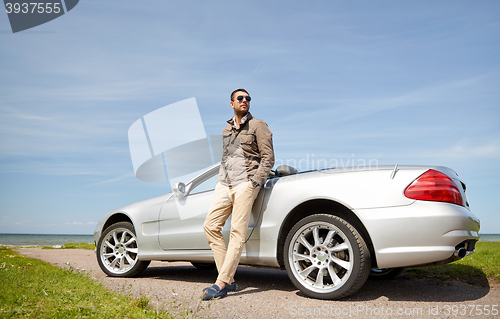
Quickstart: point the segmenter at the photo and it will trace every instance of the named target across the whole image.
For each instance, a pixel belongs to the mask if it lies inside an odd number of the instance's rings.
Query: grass
[[[113,293],[83,273],[76,272],[73,268],[68,270],[57,267],[36,259],[27,258],[5,247],[0,247],[0,281],[3,293],[0,294],[0,318],[16,318],[22,316],[41,318],[174,318],[165,311],[153,310],[149,305],[149,299],[146,295],[139,298],[132,298]]]
[[[94,250],[95,248],[95,244],[93,243],[68,243],[66,244],[65,244],[60,247],[47,246],[43,246],[42,249],[77,249]]]
[[[446,280],[458,280],[472,284],[487,285],[487,278],[494,278],[500,283],[500,242],[477,242],[475,248],[475,253],[460,260],[443,266],[437,266],[417,268],[408,268],[404,274],[416,276],[434,277]]]

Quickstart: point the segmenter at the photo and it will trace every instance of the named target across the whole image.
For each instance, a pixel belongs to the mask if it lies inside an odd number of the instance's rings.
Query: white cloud
[[[493,141],[485,144],[479,145],[468,143],[460,143],[451,148],[450,153],[454,155],[451,156],[457,156],[469,158],[483,158],[500,159],[500,140],[496,140],[498,141]]]
[[[63,224],[65,225],[69,225],[82,226],[91,225],[95,225],[98,223],[92,222],[85,222],[87,223],[81,222],[76,222],[76,221],[71,223],[69,222]],[[53,225],[55,225],[54,223]]]
[[[460,160],[464,161],[468,161],[476,159],[484,159],[491,160],[500,159],[500,140],[489,142],[483,144],[477,143],[477,144],[472,141],[463,141],[448,147],[431,147],[421,150],[423,149],[402,153],[398,156],[402,158],[427,159],[443,161],[448,160],[452,160],[456,161]]]
[[[284,124],[293,123],[307,123],[315,121],[320,121],[326,117],[329,119],[329,125],[349,122],[363,118],[369,118],[378,113],[398,109],[412,107],[420,108],[425,105],[433,105],[438,106],[446,103],[447,105],[455,103],[455,108],[457,108],[465,103],[474,99],[478,94],[496,94],[491,87],[490,82],[495,79],[495,74],[484,74],[476,76],[448,82],[444,82],[430,86],[418,88],[411,91],[403,92],[395,90],[389,91],[395,95],[383,97],[362,95],[360,97],[349,99],[337,99],[328,95],[324,97],[328,99],[322,101],[323,97],[318,97],[314,103],[320,106],[314,109],[309,108],[292,112],[286,112],[282,114],[284,118],[280,122]],[[489,87],[491,90],[485,92]],[[289,124],[285,126],[291,128]],[[452,123],[444,123],[450,125]]]
[[[114,178],[103,181],[96,183],[90,185],[90,186],[94,186],[99,185],[110,183],[118,181],[132,177],[136,177],[132,169],[131,172]]]

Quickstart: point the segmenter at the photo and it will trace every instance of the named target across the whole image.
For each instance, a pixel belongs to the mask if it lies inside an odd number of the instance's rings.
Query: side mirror
[[[173,190],[173,191],[175,195],[177,198],[181,198],[184,197],[185,193],[185,184],[181,182],[178,182],[174,185]]]

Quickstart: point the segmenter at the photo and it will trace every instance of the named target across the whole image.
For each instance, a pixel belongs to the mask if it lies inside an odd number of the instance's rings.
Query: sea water
[[[73,235],[65,234],[67,235],[53,234],[0,234],[0,245],[30,246],[55,246],[62,245],[70,243],[93,243],[94,241],[93,235]]]
[[[480,234],[480,241],[491,242],[500,242],[500,234]]]

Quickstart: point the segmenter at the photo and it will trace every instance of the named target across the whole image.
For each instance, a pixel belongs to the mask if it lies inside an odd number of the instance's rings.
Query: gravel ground
[[[113,291],[133,296],[146,295],[150,297],[152,306],[167,309],[177,315],[187,309],[194,311],[193,317],[228,318],[317,318],[337,317],[380,318],[414,317],[419,318],[480,318],[487,317],[500,318],[499,314],[493,316],[491,312],[492,307],[500,311],[500,285],[496,281],[483,282],[481,286],[472,286],[458,282],[446,282],[431,278],[416,279],[404,276],[388,281],[376,281],[370,280],[355,294],[339,301],[327,301],[308,298],[295,288],[288,278],[286,272],[277,269],[259,268],[240,266],[235,276],[239,290],[217,301],[201,302],[199,297],[203,288],[211,285],[216,277],[216,271],[201,271],[185,262],[153,262],[141,276],[136,278],[109,278],[100,270],[93,251],[73,249],[55,249],[23,248],[16,250],[22,255],[43,260],[64,268],[70,267],[87,273]],[[490,315],[485,317],[485,309],[489,309]]]

